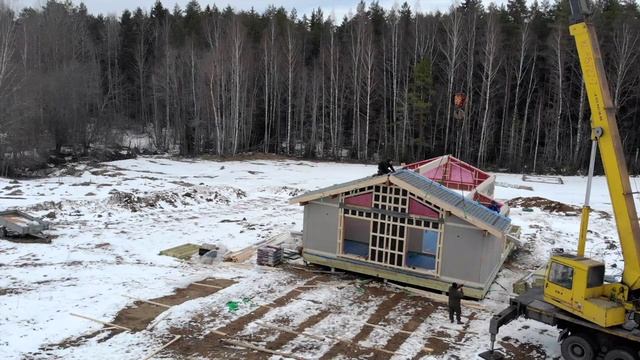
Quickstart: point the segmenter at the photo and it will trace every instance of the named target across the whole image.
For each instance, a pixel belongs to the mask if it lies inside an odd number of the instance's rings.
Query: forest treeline
[[[49,1],[41,7],[13,11],[0,0],[0,172],[14,166],[34,166],[34,162],[45,161],[50,150],[71,147],[80,151],[117,143],[124,133],[147,134],[157,152],[178,151],[184,155],[212,154],[225,156],[249,151],[304,156],[309,158],[412,161],[448,153],[480,166],[531,172],[575,172],[586,168],[590,144],[589,110],[575,48],[568,30],[570,13],[568,2],[509,0],[504,6],[484,5],[479,0],[466,0],[444,12],[417,12],[407,4],[385,10],[377,3],[358,3],[355,12],[339,20],[319,10],[303,15],[274,6],[261,13],[189,2],[185,8],[166,9],[159,0],[151,9],[126,10],[118,17],[90,14],[83,4]],[[639,90],[640,12],[634,0],[609,0],[593,3],[593,21],[596,25],[627,159],[634,170],[638,169],[640,98]],[[467,99],[461,110],[456,110],[454,94],[463,93]]]

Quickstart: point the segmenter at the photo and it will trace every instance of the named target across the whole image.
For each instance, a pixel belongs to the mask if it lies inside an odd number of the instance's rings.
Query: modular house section
[[[304,205],[303,242],[303,256],[308,262],[438,290],[446,291],[452,282],[464,283],[466,296],[480,299],[484,296],[513,245],[508,207],[493,200],[494,177],[450,156],[445,156],[405,166],[402,170],[386,175],[368,177],[310,192],[294,198],[289,202]]]

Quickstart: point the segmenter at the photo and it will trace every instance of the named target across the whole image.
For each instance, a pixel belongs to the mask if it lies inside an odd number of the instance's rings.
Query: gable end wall
[[[303,244],[304,248],[328,253],[337,254],[337,235],[339,207],[338,209],[337,199],[326,199],[325,197],[324,201],[317,201],[311,202],[304,206],[303,237]]]

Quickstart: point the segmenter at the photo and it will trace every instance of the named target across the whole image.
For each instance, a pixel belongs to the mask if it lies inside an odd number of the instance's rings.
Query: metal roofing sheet
[[[392,174],[391,176],[399,179],[424,192],[427,197],[436,198],[437,202],[445,203],[461,210],[466,214],[471,216],[494,228],[504,231],[508,230],[511,221],[509,218],[487,208],[476,201],[463,197],[458,193],[440,184],[412,171],[402,170]]]

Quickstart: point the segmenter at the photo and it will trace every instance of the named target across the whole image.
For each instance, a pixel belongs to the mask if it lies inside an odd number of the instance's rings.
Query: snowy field
[[[315,279],[282,270],[246,266],[193,264],[158,254],[161,250],[186,243],[214,243],[234,251],[284,231],[302,229],[302,208],[288,205],[286,200],[302,192],[373,174],[376,166],[287,160],[255,160],[223,162],[178,160],[156,157],[90,165],[78,164],[46,179],[12,181],[0,177],[0,209],[18,208],[51,221],[52,244],[24,244],[0,240],[0,350],[2,359],[140,359],[181,331],[196,334],[205,342],[213,329],[237,329],[238,336],[263,343],[284,342],[271,331],[261,335],[257,323],[250,321],[261,304],[280,303],[292,290]],[[377,284],[367,285],[366,294],[380,292],[380,296],[362,296],[362,286],[332,287],[310,287],[289,302],[267,308],[260,320],[283,324],[312,333],[353,338],[364,348],[394,343],[394,359],[413,358],[437,359],[470,358],[488,346],[488,318],[507,303],[512,282],[544,263],[552,248],[575,249],[580,217],[533,208],[532,212],[511,208],[512,223],[522,226],[523,249],[500,273],[483,304],[485,311],[465,311],[465,326],[448,326],[446,309],[437,306],[425,316],[417,303]],[[134,302],[131,298],[152,299],[170,295],[176,290],[210,277],[232,284],[212,294],[196,297],[172,307],[154,327],[140,331],[93,335],[82,341],[75,340],[101,329],[102,325],[69,315],[75,313],[111,322],[121,310]],[[609,275],[618,275],[623,266],[604,177],[594,180],[592,208],[601,212],[594,214],[586,253],[615,265]],[[520,175],[498,174],[497,199],[538,196],[580,207],[586,182],[584,177],[563,177],[564,185],[523,182]],[[532,353],[530,358],[552,358],[560,356],[556,330],[520,319],[501,330],[501,347]],[[305,358],[349,358],[349,352],[338,349],[334,343],[293,336],[279,348]],[[399,342],[388,329],[377,328],[362,334],[363,321],[378,316],[386,328],[409,328],[413,334]],[[156,358],[196,358],[217,357],[179,343],[175,345],[182,350],[161,352]],[[225,304],[230,300],[246,299],[235,313],[226,311]],[[424,352],[423,347],[435,348],[443,340],[441,355]],[[534,190],[518,189],[516,185],[530,186]],[[229,353],[220,353],[218,357],[229,357]]]

